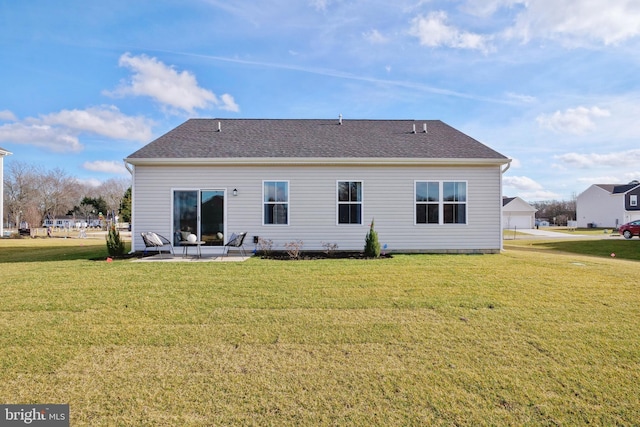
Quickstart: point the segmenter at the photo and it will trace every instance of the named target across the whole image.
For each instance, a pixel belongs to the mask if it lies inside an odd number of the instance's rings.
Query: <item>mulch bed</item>
[[[375,259],[370,257],[366,257],[363,252],[353,251],[336,251],[328,253],[323,251],[301,251],[297,258],[292,257],[285,251],[272,251],[268,253],[258,252],[255,254],[263,259],[267,259],[288,261],[295,260],[307,260],[330,259]],[[379,259],[392,258],[392,254],[381,254]]]

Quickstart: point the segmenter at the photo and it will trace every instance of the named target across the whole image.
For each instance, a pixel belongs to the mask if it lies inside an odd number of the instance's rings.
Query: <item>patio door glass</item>
[[[174,245],[179,245],[180,240],[184,240],[188,234],[195,234],[198,240],[205,241],[205,246],[221,246],[224,242],[224,190],[174,190],[173,201],[173,215]]]
[[[219,246],[223,245],[224,241],[224,191],[220,190],[200,190],[200,240],[206,241],[205,246]]]

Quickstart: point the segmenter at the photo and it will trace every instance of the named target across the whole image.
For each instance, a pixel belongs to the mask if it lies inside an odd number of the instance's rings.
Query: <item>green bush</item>
[[[369,232],[368,232],[365,240],[364,255],[368,257],[376,258],[380,256],[381,248],[378,239],[377,233],[374,229],[374,220],[372,220]]]
[[[112,225],[109,229],[106,239],[107,243],[107,249],[110,256],[123,256],[125,249],[124,242],[121,240],[119,232],[116,227]]]

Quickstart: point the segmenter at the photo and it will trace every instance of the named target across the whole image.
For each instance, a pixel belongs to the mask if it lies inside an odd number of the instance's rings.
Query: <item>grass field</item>
[[[135,263],[128,260],[103,261],[106,252],[103,241],[67,239],[0,240],[1,291],[0,314],[0,403],[69,403],[72,426],[155,425],[165,426],[245,425],[637,425],[640,418],[640,263],[603,253],[598,257],[558,252],[552,247],[511,246],[500,255],[397,255],[390,259],[360,260],[276,261],[253,259],[240,263]],[[628,251],[640,251],[640,241],[617,241],[637,244]]]

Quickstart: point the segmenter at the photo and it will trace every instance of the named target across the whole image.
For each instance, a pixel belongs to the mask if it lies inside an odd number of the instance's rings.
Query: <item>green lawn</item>
[[[572,238],[567,240],[554,238],[555,239],[535,239],[505,240],[504,244],[506,249],[529,249],[549,251],[556,251],[600,257],[614,257],[618,259],[622,259],[640,261],[640,239],[635,238],[628,240],[619,238],[603,239],[594,239]]]
[[[224,425],[636,425],[640,419],[640,261],[562,253],[549,248],[531,251],[525,246],[496,255],[398,255],[391,259],[369,260],[274,261],[254,259],[241,263],[135,263],[128,260],[91,261],[106,256],[103,241],[64,239],[0,240],[1,291],[0,316],[0,401],[4,403],[70,403],[72,426],[155,425],[187,426]]]

